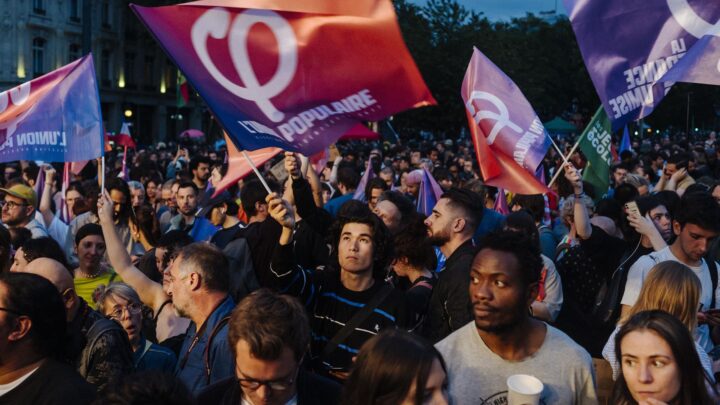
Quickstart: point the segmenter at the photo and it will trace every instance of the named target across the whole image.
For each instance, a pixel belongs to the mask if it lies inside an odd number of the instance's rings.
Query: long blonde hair
[[[689,267],[681,263],[673,261],[665,261],[655,265],[650,271],[644,282],[637,301],[627,314],[623,316],[619,323],[624,324],[634,315],[642,311],[655,310],[663,310],[680,320],[693,334],[697,325],[697,313],[702,288],[700,280]]]

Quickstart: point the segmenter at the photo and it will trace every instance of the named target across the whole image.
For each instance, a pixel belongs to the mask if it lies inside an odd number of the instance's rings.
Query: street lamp
[[[124,115],[127,119],[128,118],[132,117],[133,113],[131,109],[127,109],[124,111]]]

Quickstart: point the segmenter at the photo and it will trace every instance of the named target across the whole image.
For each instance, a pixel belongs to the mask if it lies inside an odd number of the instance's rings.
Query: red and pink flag
[[[550,142],[542,123],[525,97],[512,80],[475,47],[462,86],[461,93],[466,109],[470,130],[481,170],[483,179],[486,184],[520,194],[542,194],[550,190],[536,179],[535,172],[550,147]]]
[[[425,84],[403,41],[392,3],[388,0],[206,0],[153,8],[130,5],[204,100],[238,147],[245,150],[277,147],[309,156],[331,144],[360,121],[377,121],[404,110],[436,103]]]
[[[228,169],[225,175],[218,183],[215,187],[213,198],[217,196],[253,171],[252,167],[247,160],[226,133],[225,136],[228,161]],[[259,167],[282,151],[280,148],[266,148],[253,151],[246,152],[255,166]]]

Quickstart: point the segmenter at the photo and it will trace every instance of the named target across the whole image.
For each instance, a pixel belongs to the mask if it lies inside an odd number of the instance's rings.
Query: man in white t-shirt
[[[474,320],[435,345],[446,360],[450,394],[453,404],[498,404],[507,402],[507,377],[517,374],[529,374],[539,379],[544,385],[539,404],[597,404],[593,369],[590,355],[561,331],[529,315],[529,307],[537,296],[540,274],[543,265],[538,250],[526,235],[510,231],[504,231],[488,235],[481,244],[482,248],[474,257],[471,268],[469,292],[473,307]]]
[[[707,252],[712,240],[720,234],[720,207],[709,193],[703,192],[692,192],[683,196],[676,217],[673,221],[673,231],[676,236],[674,243],[662,250],[640,257],[630,269],[621,303],[623,315],[636,303],[645,278],[657,263],[670,260],[686,264],[698,277],[702,283],[701,301],[701,312],[713,308],[717,308],[720,298],[720,291],[716,286],[714,290],[709,265],[703,257]],[[720,318],[701,314],[699,319],[702,324],[697,329],[699,344],[708,351],[713,348],[708,325],[717,326],[720,322]],[[714,268],[717,273],[717,263]]]

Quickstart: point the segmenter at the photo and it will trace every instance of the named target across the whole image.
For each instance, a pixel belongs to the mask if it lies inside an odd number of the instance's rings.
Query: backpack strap
[[[393,289],[390,285],[384,284],[382,289],[372,297],[370,301],[363,306],[333,337],[324,348],[321,354],[322,358],[327,358],[362,322],[366,320],[371,313],[379,306],[392,291]]]
[[[718,284],[718,271],[716,263],[712,258],[706,258],[705,260],[708,266],[709,272],[710,274],[712,290],[711,291],[711,300],[710,309],[714,309],[716,306],[716,297],[715,292],[717,288]]]
[[[210,385],[210,381],[211,373],[212,369],[210,363],[210,352],[213,341],[216,336],[229,322],[230,316],[224,317],[215,325],[210,334],[204,351],[203,356],[206,374],[206,383]]]

